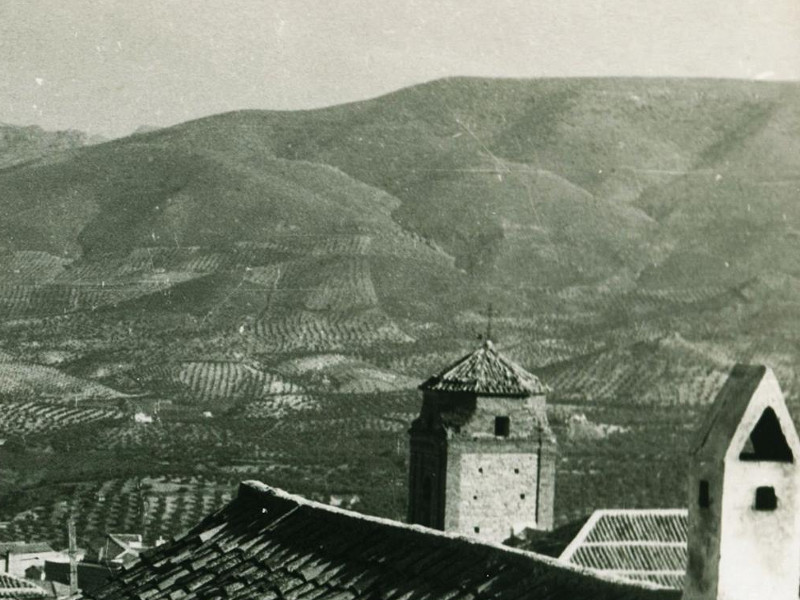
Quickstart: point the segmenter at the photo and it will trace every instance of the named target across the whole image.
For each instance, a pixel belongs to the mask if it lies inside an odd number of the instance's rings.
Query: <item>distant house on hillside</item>
[[[12,542],[0,543],[0,561],[2,561],[2,571],[18,577],[24,577],[27,569],[33,566],[43,567],[46,560],[51,560],[61,558],[65,556],[63,553],[55,551],[49,544],[41,542],[28,543],[19,541],[20,542]]]
[[[127,565],[136,561],[142,551],[146,549],[143,543],[143,537],[139,534],[115,533],[109,533],[104,536],[100,536],[94,540],[90,541],[86,556],[86,561],[101,563],[109,562],[121,565]]]
[[[144,412],[139,411],[134,414],[134,422],[141,424],[148,424],[153,423],[153,416]]]

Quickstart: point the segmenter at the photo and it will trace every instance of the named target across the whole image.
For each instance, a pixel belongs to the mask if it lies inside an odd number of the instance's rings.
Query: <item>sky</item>
[[[211,114],[244,108],[289,109],[313,108],[372,97],[427,80],[456,75],[504,77],[645,76],[800,80],[800,0],[0,0],[0,122],[39,125],[47,129],[74,129],[111,136],[124,135],[143,125],[164,126]]]

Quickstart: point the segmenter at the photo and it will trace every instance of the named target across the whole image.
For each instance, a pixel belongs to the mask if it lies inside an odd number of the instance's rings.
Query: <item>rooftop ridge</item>
[[[593,513],[602,516],[612,516],[629,515],[633,516],[648,515],[662,515],[681,516],[688,515],[688,508],[647,508],[637,509],[615,508],[606,508],[604,509],[596,509]]]
[[[364,514],[312,500],[275,488],[257,480],[248,480],[240,483],[237,498],[254,501],[265,498],[273,498],[291,504],[383,526],[399,530],[419,533],[444,540],[458,542],[481,547],[488,547],[510,556],[537,562],[560,571],[573,573],[582,576],[636,589],[663,590],[669,588],[646,581],[636,582],[599,572],[589,568],[563,562],[561,558],[555,558],[525,550],[479,539],[455,532],[447,532],[376,516]]]
[[[734,425],[737,425],[752,395],[764,379],[770,374],[774,377],[773,369],[761,364],[752,365],[737,362],[732,368],[724,384],[717,394],[691,445],[691,455],[697,455],[703,451],[721,421],[726,420],[731,421],[727,429]]]

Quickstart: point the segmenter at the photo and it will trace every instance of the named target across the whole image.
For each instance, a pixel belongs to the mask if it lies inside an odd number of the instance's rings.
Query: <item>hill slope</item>
[[[98,136],[90,136],[82,132],[72,130],[51,132],[42,129],[36,126],[17,126],[0,123],[0,168],[6,167],[54,153],[79,148],[89,144],[98,143],[104,140]]]
[[[538,320],[527,337],[553,333],[569,359],[578,336],[603,345],[604,331],[663,317],[661,335],[714,320],[721,335],[752,332],[757,314],[790,315],[792,300],[764,294],[749,302],[745,321],[717,317],[737,311],[737,290],[755,277],[797,278],[800,246],[800,152],[800,85],[692,80],[510,80],[448,79],[405,89],[377,99],[319,110],[294,112],[247,111],[224,114],[46,157],[0,171],[0,239],[8,267],[0,270],[0,303],[7,317],[24,318],[107,310],[109,323],[135,315],[189,318],[193,324],[183,335],[199,340],[210,325],[218,351],[208,358],[231,358],[232,353],[260,356],[411,344],[427,335],[419,323],[445,323],[458,312],[481,309],[490,298],[505,316]],[[728,300],[681,322],[679,315],[697,299],[717,295]],[[452,336],[475,335],[473,323],[450,331]],[[563,319],[541,329],[543,314]]]
[[[28,486],[40,510],[61,506],[70,493],[52,483],[96,480],[88,495],[105,481],[129,481],[118,526],[128,528],[143,497],[131,477],[201,475],[220,483],[251,474],[321,498],[359,496],[363,510],[396,517],[403,514],[406,430],[419,405],[413,385],[472,348],[487,329],[487,304],[494,304],[492,335],[499,349],[555,387],[549,410],[564,453],[559,463],[557,509],[561,523],[599,507],[673,505],[683,501],[683,453],[690,432],[734,361],[768,362],[775,368],[792,404],[798,401],[796,365],[800,359],[800,266],[800,85],[718,81],[448,79],[410,88],[377,99],[322,110],[295,112],[244,111],[215,116],[98,145],[34,154],[0,172],[0,355],[7,376],[0,435],[14,440],[3,452],[6,491]],[[54,512],[35,535],[61,535],[62,519]],[[84,515],[97,515],[101,500],[80,500]],[[186,514],[182,493],[163,514]],[[149,531],[177,532],[177,519]]]
[[[89,254],[163,244],[209,244],[241,239],[262,239],[275,231],[334,232],[400,226],[438,244],[456,258],[456,266],[500,284],[533,279],[547,285],[594,281],[627,269],[637,273],[649,265],[648,280],[677,277],[674,271],[699,263],[705,271],[721,270],[726,283],[797,247],[798,214],[795,199],[800,171],[797,147],[800,143],[800,89],[797,85],[706,81],[592,80],[497,81],[453,78],[407,89],[377,99],[323,110],[284,113],[253,111],[220,115],[86,149],[66,158],[2,173],[0,188],[13,218],[0,233],[15,248]],[[760,241],[767,229],[778,247],[774,253]],[[697,238],[711,242],[698,248]],[[735,239],[722,233],[737,230]]]

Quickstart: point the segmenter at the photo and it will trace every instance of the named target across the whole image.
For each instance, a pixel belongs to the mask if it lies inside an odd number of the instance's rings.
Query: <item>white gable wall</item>
[[[800,442],[787,409],[778,383],[772,371],[768,370],[755,392],[726,452],[722,504],[718,599],[723,600],[766,598],[773,600],[795,600],[798,596],[798,584],[800,576],[800,499],[797,462],[800,458]],[[742,461],[739,455],[757,422],[768,406],[774,410],[786,440],[794,456],[794,463],[764,461]],[[778,505],[775,510],[764,511],[755,509],[756,488],[764,486],[774,487]]]
[[[720,550],[718,600],[744,600],[762,598],[770,600],[797,600],[800,577],[800,526],[796,474],[796,465],[789,463],[742,462],[737,465],[728,465],[724,479]],[[754,508],[756,489],[761,486],[773,486],[777,497],[777,509],[770,511],[759,511]]]

